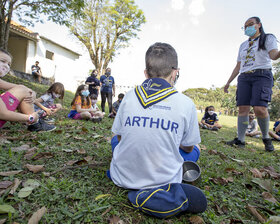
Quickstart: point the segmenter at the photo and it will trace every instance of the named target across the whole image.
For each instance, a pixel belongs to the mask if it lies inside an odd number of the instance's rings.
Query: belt
[[[248,72],[243,72],[244,74],[248,74],[258,72],[258,71],[263,72],[271,71],[273,69],[253,69],[255,70],[246,71]]]

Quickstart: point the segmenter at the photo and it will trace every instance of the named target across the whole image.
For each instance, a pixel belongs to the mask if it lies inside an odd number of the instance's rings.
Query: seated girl
[[[53,131],[56,127],[52,125],[47,124],[38,118],[38,114],[34,110],[33,104],[36,95],[34,91],[24,86],[11,83],[0,79],[0,90],[6,91],[0,95],[0,129],[8,121],[27,122],[29,131]],[[8,52],[0,47],[0,77],[4,77],[8,73],[9,73],[12,60],[12,57],[9,52]],[[18,112],[14,111],[18,110]]]
[[[53,84],[52,84],[46,92],[45,94],[35,100],[35,105],[34,107],[35,111],[39,111],[39,115],[47,122],[52,121],[49,119],[45,117],[55,114],[58,111],[62,109],[62,105],[58,103],[56,104],[54,103],[55,99],[60,98],[58,99],[63,100],[64,96],[64,85],[61,83],[57,82]]]
[[[88,86],[86,85],[80,85],[77,89],[75,95],[75,96],[71,103],[72,109],[68,115],[68,117],[76,120],[80,119],[89,120],[96,122],[100,121],[101,120],[95,117],[94,116],[94,110],[92,106],[90,96],[89,98],[89,93]]]
[[[201,121],[200,126],[203,128],[215,131],[217,131],[223,126],[218,123],[219,120],[217,114],[214,112],[215,110],[214,106],[209,106],[205,108],[205,113]]]

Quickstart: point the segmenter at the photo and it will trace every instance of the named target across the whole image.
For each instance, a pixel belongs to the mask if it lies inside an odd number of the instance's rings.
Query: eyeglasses
[[[172,67],[173,70],[177,70],[176,78],[175,79],[175,84],[178,79],[180,75],[179,70],[181,69],[179,68]]]
[[[249,24],[244,26],[245,27],[241,27],[241,28],[243,31],[247,29],[245,28],[252,26],[256,24],[257,23],[253,23],[253,22]]]

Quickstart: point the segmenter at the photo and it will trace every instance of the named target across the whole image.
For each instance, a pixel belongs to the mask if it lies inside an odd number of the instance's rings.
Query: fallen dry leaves
[[[113,216],[109,218],[109,223],[112,224],[124,224],[124,222],[117,216],[113,215]]]
[[[28,222],[28,224],[38,224],[41,219],[46,212],[47,211],[46,207],[42,207],[42,208],[36,211],[31,217]]]
[[[1,181],[0,184],[0,189],[6,189],[12,185],[14,183],[10,181]]]
[[[26,164],[25,167],[30,171],[34,173],[37,173],[44,170],[44,165],[36,165]]]
[[[250,213],[256,217],[258,221],[262,223],[266,222],[266,218],[261,214],[259,213],[255,207],[249,204],[248,204],[246,208],[248,209]]]
[[[22,181],[17,178],[15,178],[12,189],[11,190],[9,193],[9,194],[13,195],[16,191],[18,187],[21,183]]]
[[[0,176],[10,176],[18,174],[22,172],[22,170],[15,170],[17,171],[12,171],[0,172]]]
[[[272,194],[268,192],[263,192],[262,195],[264,199],[271,202],[276,204],[277,203],[279,202],[274,198]]]
[[[18,147],[13,147],[10,149],[14,152],[26,151],[30,149],[30,146],[26,144],[22,145]]]
[[[250,171],[253,175],[253,177],[258,178],[262,178],[262,174],[257,168],[253,168],[251,169],[250,170]]]
[[[189,218],[189,222],[192,224],[204,224],[205,223],[203,219],[199,216],[193,216]]]

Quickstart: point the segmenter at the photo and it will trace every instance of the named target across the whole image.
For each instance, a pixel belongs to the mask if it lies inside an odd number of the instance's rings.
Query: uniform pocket
[[[261,93],[261,100],[269,102],[271,101],[272,89],[269,87],[263,87]]]

